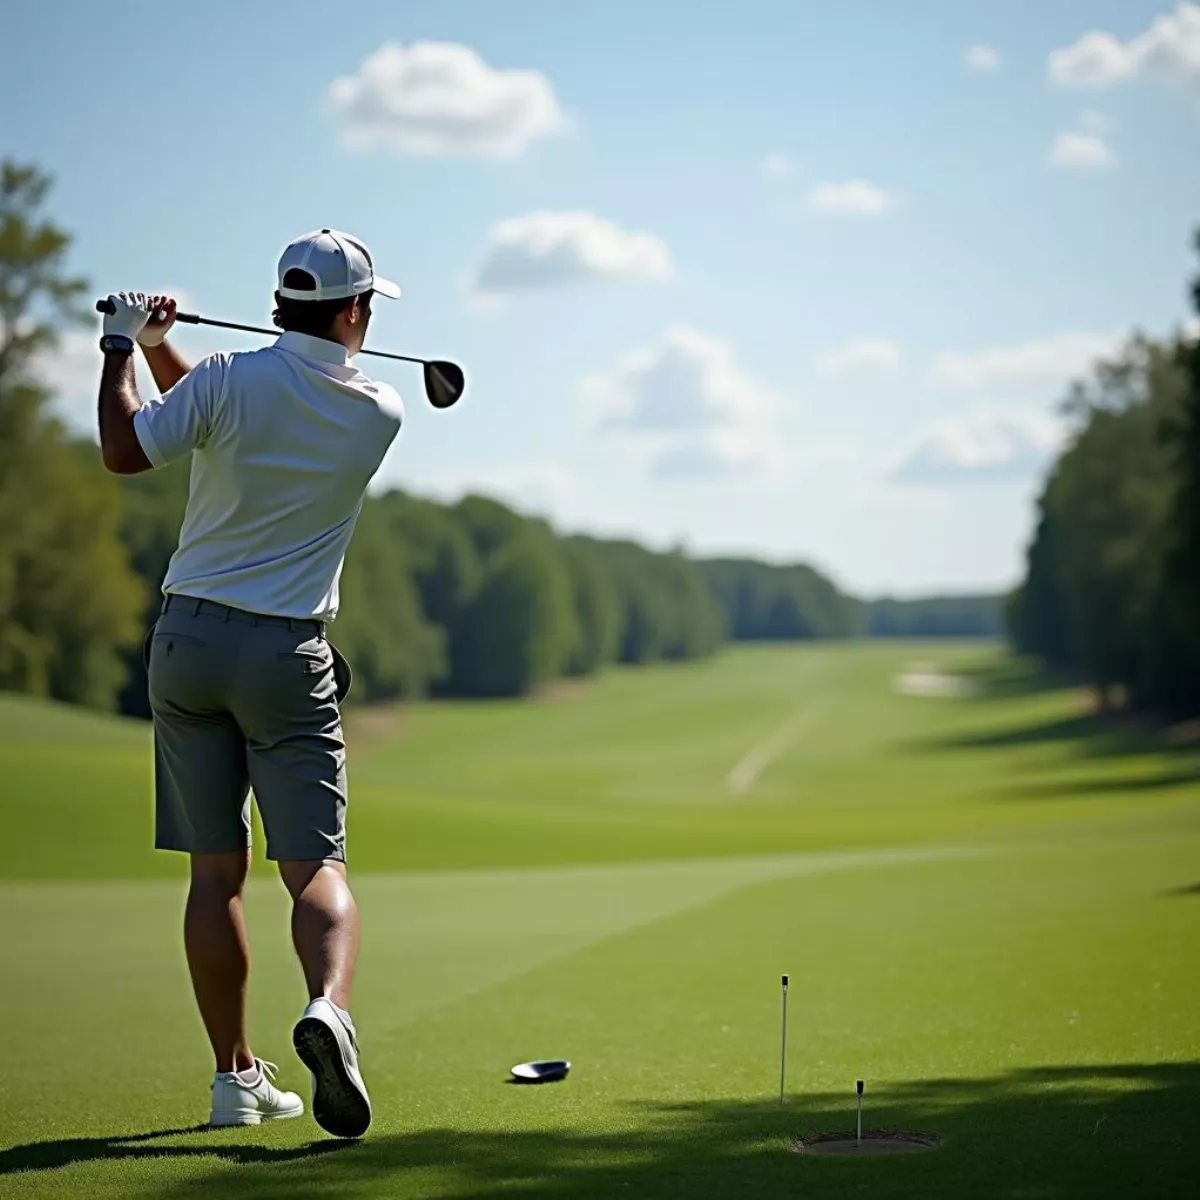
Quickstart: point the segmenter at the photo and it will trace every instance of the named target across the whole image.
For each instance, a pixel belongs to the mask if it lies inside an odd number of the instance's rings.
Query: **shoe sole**
[[[312,1111],[314,1119],[327,1132],[337,1137],[356,1138],[364,1135],[371,1122],[371,1110],[368,1098],[350,1076],[336,1034],[330,1026],[318,1018],[306,1017],[299,1021],[293,1032],[293,1042],[297,1055],[315,1078]]]
[[[294,1111],[268,1113],[252,1112],[237,1112],[214,1114],[210,1116],[209,1128],[221,1128],[258,1125],[265,1121],[288,1119],[302,1116],[304,1111],[302,1107]]]

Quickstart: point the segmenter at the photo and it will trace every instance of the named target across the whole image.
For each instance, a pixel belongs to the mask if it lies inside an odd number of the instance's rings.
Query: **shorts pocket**
[[[166,650],[168,654],[172,651],[174,644],[181,644],[202,649],[208,644],[205,640],[192,635],[166,630],[160,630],[156,628],[151,635],[151,641],[162,641],[166,643]]]
[[[309,643],[278,652],[277,660],[297,663],[302,674],[316,675],[332,669],[334,678],[336,699],[339,703],[345,699],[351,689],[353,676],[349,663],[333,643],[326,639],[316,644]]]
[[[337,691],[337,697],[339,704],[344,701],[351,689],[353,678],[353,673],[349,663],[339,650],[331,642],[329,643],[334,659],[334,672]]]

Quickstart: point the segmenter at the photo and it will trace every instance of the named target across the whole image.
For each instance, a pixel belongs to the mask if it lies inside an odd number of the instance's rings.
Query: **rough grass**
[[[146,741],[143,729],[3,700],[0,769],[26,780],[17,800],[20,853],[5,861],[6,985],[0,996],[0,1195],[23,1196],[265,1197],[534,1195],[589,1200],[619,1196],[1120,1196],[1188,1193],[1199,1117],[1200,805],[1189,752],[1089,721],[1078,696],[991,672],[978,646],[755,650],[696,668],[616,674],[580,695],[527,705],[431,706],[408,712],[395,742],[373,729],[352,761],[355,860],[366,933],[356,1006],[378,1119],[361,1145],[332,1143],[306,1118],[259,1130],[202,1132],[210,1067],[177,942],[181,899],[170,859],[147,852]],[[283,1065],[281,1082],[305,1090],[287,1035],[303,1001],[279,884],[259,869],[249,899],[256,958],[251,997],[256,1052]],[[943,1148],[915,1157],[850,1161],[801,1157],[787,1150],[792,1137],[852,1127],[854,1079],[865,1078],[867,1126],[936,1131]],[[889,679],[911,657],[973,667],[1004,684],[975,697],[924,699],[892,695]],[[724,787],[731,765],[810,703],[820,719],[740,797]],[[576,1064],[567,1082],[534,1089],[505,1085],[513,1063],[560,1055]],[[778,1105],[779,975],[791,973],[788,1102]]]

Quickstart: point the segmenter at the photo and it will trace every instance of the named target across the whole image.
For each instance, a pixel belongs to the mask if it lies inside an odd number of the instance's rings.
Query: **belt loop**
[[[226,624],[229,621],[232,611],[230,607],[226,605],[222,605],[222,619]]]
[[[195,599],[192,608],[192,614],[194,617],[200,614],[203,604],[203,599]]]

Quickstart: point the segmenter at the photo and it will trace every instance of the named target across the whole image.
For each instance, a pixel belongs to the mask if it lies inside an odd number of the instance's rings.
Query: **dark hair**
[[[285,331],[297,332],[317,337],[328,337],[337,317],[354,298],[365,308],[369,308],[372,292],[369,290],[353,298],[342,298],[320,301],[299,300],[277,295],[277,305],[272,314],[274,324]],[[316,280],[308,271],[293,267],[283,276],[282,285],[290,289],[301,290],[316,290]]]

